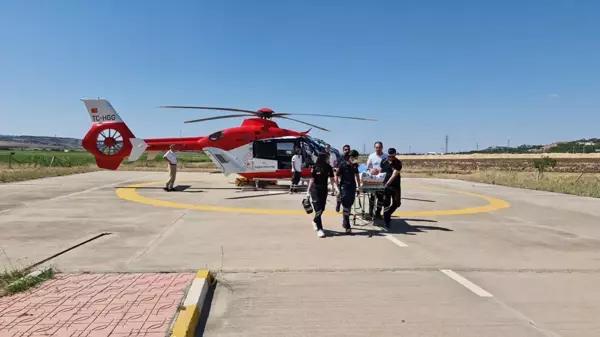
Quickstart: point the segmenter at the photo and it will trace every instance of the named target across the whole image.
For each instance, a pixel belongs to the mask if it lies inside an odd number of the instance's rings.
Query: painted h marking
[[[481,297],[493,297],[493,295],[489,293],[453,271],[448,269],[442,269],[441,272],[445,274],[449,277]]]

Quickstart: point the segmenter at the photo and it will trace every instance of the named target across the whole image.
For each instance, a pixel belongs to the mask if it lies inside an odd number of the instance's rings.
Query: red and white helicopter
[[[301,177],[307,179],[319,152],[323,152],[328,144],[321,140],[308,135],[309,131],[301,132],[281,128],[271,119],[278,118],[299,122],[324,131],[330,131],[324,128],[289,117],[291,115],[298,115],[328,117],[376,121],[367,118],[313,114],[276,113],[267,107],[256,111],[214,107],[180,106],[163,106],[162,108],[202,109],[239,112],[243,113],[191,120],[184,123],[192,123],[227,118],[252,117],[243,120],[242,125],[215,132],[206,137],[162,138],[137,139],[107,99],[82,99],[91,118],[92,125],[82,141],[83,148],[95,156],[98,167],[115,171],[124,160],[135,161],[145,152],[155,155],[168,150],[170,145],[174,145],[176,151],[187,152],[205,152],[224,175],[237,174],[245,178],[236,182],[273,181],[291,178],[291,158],[297,148],[301,148],[304,164]],[[330,145],[330,153],[336,163],[340,157],[340,152]]]

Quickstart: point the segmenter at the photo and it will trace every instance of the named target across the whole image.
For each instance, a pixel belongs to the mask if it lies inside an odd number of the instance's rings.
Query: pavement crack
[[[520,319],[526,322],[535,329],[547,336],[552,337],[561,337],[563,336],[552,331],[546,329],[527,316],[516,309],[497,299],[498,298],[493,298],[494,301],[515,315]]]
[[[165,234],[173,228],[184,216],[188,214],[188,211],[186,210],[176,219],[168,226],[156,237],[150,241],[142,251],[132,258],[126,262],[126,265],[130,265],[133,262],[140,259],[140,258],[148,252],[150,248],[158,242],[161,238],[165,236]]]
[[[557,228],[550,226],[539,224],[535,222],[528,220],[521,219],[517,217],[507,216],[503,216],[506,218],[518,222],[513,224],[511,223],[504,222],[504,226],[520,226],[529,227],[546,230],[557,233],[557,234],[566,235],[578,239],[591,240],[600,241],[600,238],[591,236],[583,235]]]

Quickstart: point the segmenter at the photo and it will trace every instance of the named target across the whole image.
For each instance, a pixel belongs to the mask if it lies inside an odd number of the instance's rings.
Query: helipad
[[[166,200],[140,195],[137,190],[144,187],[157,186],[163,185],[164,181],[157,181],[153,182],[139,183],[116,189],[117,195],[122,199],[149,205],[163,207],[216,212],[246,213],[255,214],[305,214],[304,210],[300,207],[297,209],[253,208],[229,207],[225,206],[193,204]],[[394,216],[432,216],[459,215],[485,213],[511,207],[507,201],[498,198],[470,192],[430,186],[405,184],[402,189],[418,189],[431,190],[467,196],[483,200],[488,204],[473,207],[416,211],[395,211]],[[179,183],[198,183],[207,182],[207,180],[197,180],[193,181],[179,181]],[[332,210],[323,213],[327,215],[340,215]]]

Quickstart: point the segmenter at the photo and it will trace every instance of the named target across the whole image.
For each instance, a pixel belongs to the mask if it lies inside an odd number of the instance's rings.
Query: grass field
[[[0,150],[0,182],[5,182],[21,181],[46,177],[61,176],[89,172],[99,170],[93,156],[86,152],[33,151],[23,150],[10,151]],[[180,164],[179,171],[214,171],[215,167],[206,154],[190,153],[180,153],[178,159]],[[145,153],[140,159],[134,162],[124,161],[119,170],[139,170],[148,171],[165,170],[165,163],[160,154],[152,160],[148,160]]]
[[[398,156],[403,162],[403,176],[447,178],[532,189],[595,197],[600,197],[600,154],[551,154],[548,156],[557,160],[557,166],[548,169],[540,179],[532,161],[542,156],[538,154],[517,154],[513,155],[499,154],[489,155],[449,155],[415,156]],[[0,182],[7,182],[87,172],[97,170],[94,157],[86,152],[30,151],[17,151],[12,156],[9,169],[9,151],[0,151]],[[189,153],[179,153],[180,171],[216,171],[215,166],[205,154]],[[149,171],[166,170],[164,161],[161,154],[151,161],[144,154],[137,162],[124,161],[119,170],[140,170]],[[365,162],[367,158],[362,158],[361,162]]]
[[[56,151],[41,151],[19,150],[14,151],[0,150],[0,165],[9,165],[19,167],[69,167],[91,165],[95,165],[95,160],[94,156],[87,152],[79,151],[66,152]],[[210,163],[210,159],[204,153],[179,153],[178,160],[184,164],[201,163]],[[164,164],[161,153],[152,160],[147,160],[147,154],[143,154],[136,162],[123,161],[123,165],[144,165],[148,162],[151,166],[153,162]]]

